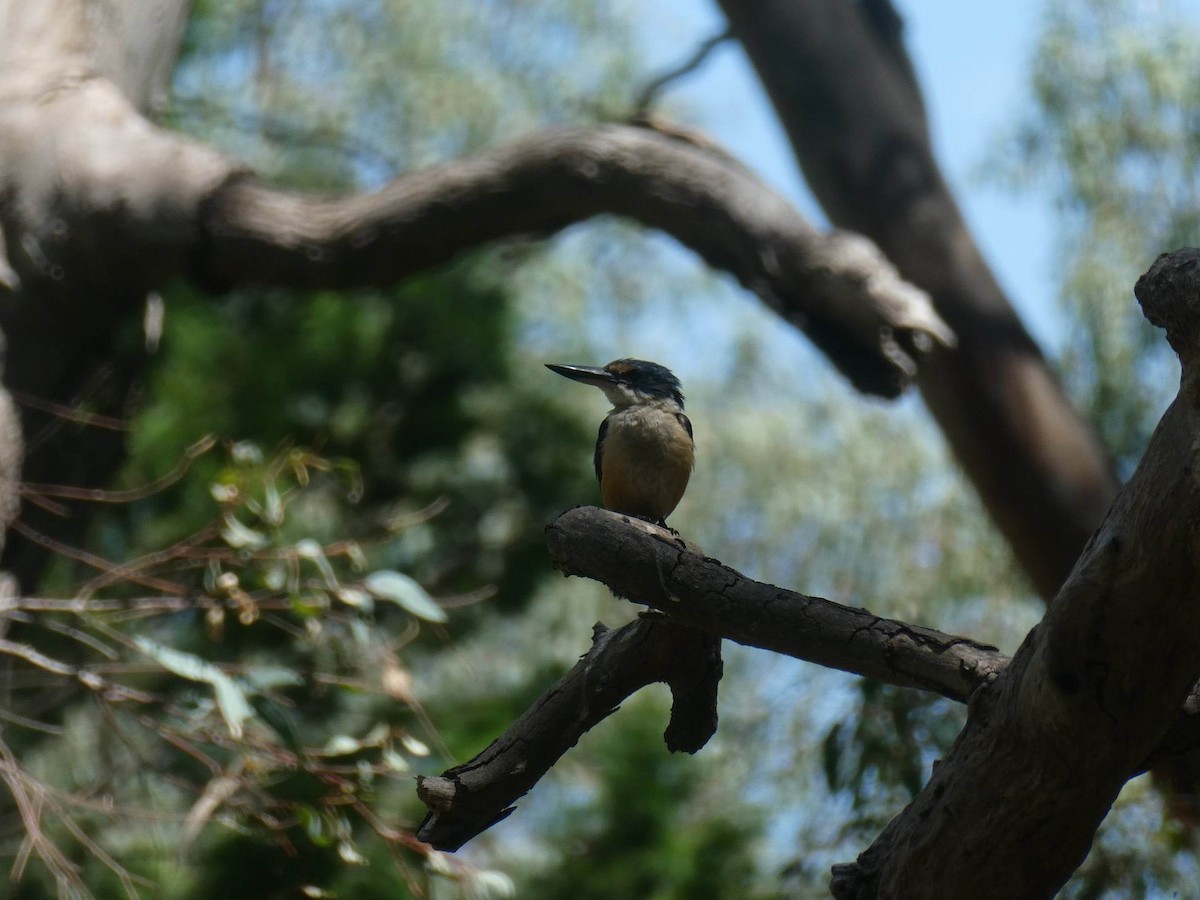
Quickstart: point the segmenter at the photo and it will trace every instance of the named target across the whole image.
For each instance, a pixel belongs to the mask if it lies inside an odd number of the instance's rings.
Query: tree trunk
[[[0,415],[0,525],[7,527],[15,512],[16,481],[94,486],[106,483],[122,457],[123,434],[113,429],[82,426],[67,413],[74,409],[122,420],[141,359],[114,353],[116,330],[141,308],[161,266],[146,256],[148,234],[130,242],[130,230],[159,220],[155,207],[173,197],[144,189],[150,181],[113,179],[113,174],[134,161],[169,178],[175,160],[168,154],[135,156],[143,141],[133,142],[146,124],[140,113],[163,99],[188,11],[186,0],[129,0],[119,3],[96,0],[0,0],[0,195],[8,199],[0,205],[0,328],[7,342],[4,384],[21,409],[20,418]],[[50,551],[27,536],[33,532],[67,543],[78,538],[87,518],[79,508],[53,512],[27,503],[20,533],[10,535],[1,563],[28,590],[33,587]],[[26,436],[27,458],[21,475],[21,430]]]
[[[1010,305],[970,235],[934,157],[920,93],[901,40],[899,18],[886,0],[755,0],[719,0],[736,37],[742,42],[781,120],[806,179],[833,223],[871,237],[907,280],[927,291],[959,340],[955,348],[939,348],[918,375],[919,388],[957,458],[1039,592],[1047,600],[1055,594],[1115,495],[1117,483],[1110,461],[1097,436],[1068,403],[1058,381]]]

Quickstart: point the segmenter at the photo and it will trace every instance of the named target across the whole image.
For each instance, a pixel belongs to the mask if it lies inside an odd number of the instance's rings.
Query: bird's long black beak
[[[614,383],[618,380],[616,376],[603,368],[595,367],[553,364],[545,364],[548,369],[563,376],[583,383],[597,386]]]

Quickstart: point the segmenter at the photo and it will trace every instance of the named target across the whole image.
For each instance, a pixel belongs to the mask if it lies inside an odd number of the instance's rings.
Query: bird
[[[643,359],[620,358],[602,367],[544,364],[553,372],[576,381],[598,387],[613,405],[600,424],[594,455],[594,466],[605,508],[666,526],[666,517],[675,510],[685,491],[694,466],[695,454],[692,424],[684,412],[684,400],[679,379],[666,367]]]

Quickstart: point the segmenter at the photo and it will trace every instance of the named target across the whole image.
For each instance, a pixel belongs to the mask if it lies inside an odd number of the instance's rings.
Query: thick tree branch
[[[137,105],[153,101],[156,74],[166,64],[185,4],[141,0],[127,5],[65,0],[44,4],[0,1],[1,40],[13,53],[0,52],[0,327],[7,341],[4,386],[43,405],[21,409],[21,425],[30,448],[22,474],[26,481],[100,487],[123,458],[123,434],[109,431],[80,432],[45,410],[87,403],[94,412],[123,418],[128,387],[141,365],[129,355],[114,352],[116,331],[144,308],[147,292],[184,273],[198,234],[196,223],[201,202],[238,169],[234,163],[206,146],[152,126]],[[164,49],[112,73],[120,82],[105,79],[106,60],[92,57],[113,33],[150,42],[162,38]],[[5,545],[3,565],[32,590],[46,559],[46,549],[17,535]],[[81,509],[64,518],[30,506],[23,519],[32,529],[69,543],[76,541],[89,516]],[[19,458],[18,426],[0,421],[0,456]],[[0,472],[0,494],[15,496],[6,484],[7,470]]]
[[[0,58],[6,79],[14,74],[32,84],[47,76],[82,78],[98,76],[108,79],[139,111],[154,110],[165,105],[167,90],[191,4],[188,0],[122,0],[118,4],[107,0],[40,0],[34,4],[23,0],[0,0]]]
[[[1179,396],[1164,415],[1135,474],[1121,492],[1041,624],[1027,638],[1006,671],[972,698],[968,723],[921,793],[853,864],[835,867],[833,891],[840,898],[958,897],[997,898],[1053,896],[1087,854],[1097,828],[1120,789],[1180,720],[1179,712],[1200,669],[1200,571],[1195,548],[1200,509],[1200,387],[1200,251],[1188,250],[1160,257],[1135,290],[1149,321],[1164,327],[1184,366]]]
[[[627,216],[673,234],[716,267],[731,273],[809,335],[860,388],[892,397],[912,379],[923,350],[953,338],[921,292],[902,282],[870,242],[846,233],[820,234],[744,168],[720,152],[644,128],[625,126],[555,132],[483,155],[400,177],[377,195],[319,198],[289,193],[255,181],[235,162],[203,144],[151,125],[144,116],[168,68],[186,9],[184,0],[136,0],[117,9],[98,0],[49,0],[43,4],[0,0],[0,202],[0,330],[8,337],[6,385],[43,403],[71,407],[85,397],[98,411],[118,416],[141,361],[112,353],[114,334],[142,308],[148,293],[181,276],[220,288],[252,281],[295,287],[386,285],[498,237],[547,233],[602,212]],[[76,435],[39,409],[24,409],[21,423],[33,446],[23,475],[34,482],[100,486],[122,458],[121,434]],[[5,548],[4,563],[30,588],[46,557],[43,548],[18,537]],[[28,525],[59,540],[74,540],[87,514],[63,518],[27,509]],[[130,61],[121,54],[144,45],[159,48]]]
[[[630,600],[667,613],[672,620],[744,644],[877,679],[887,683],[931,691],[962,702],[1005,667],[1008,658],[995,648],[974,641],[875,615],[864,609],[850,607],[752,580],[715,560],[687,550],[682,541],[657,526],[613,512],[592,507],[580,507],[563,514],[546,529],[547,543],[554,566],[565,573],[596,579]]]
[[[906,279],[926,290],[959,339],[956,347],[934,353],[918,379],[923,395],[963,467],[1043,597],[1053,597],[1116,493],[1116,479],[1098,438],[1070,406],[1049,366],[1014,312],[970,234],[934,157],[920,95],[899,36],[899,20],[888,1],[854,2],[850,0],[719,0],[730,24],[749,55],[777,111],[809,184],[834,224],[870,236]]]
[[[752,173],[720,151],[646,128],[610,125],[543,133],[513,145],[404,176],[375,194],[329,198],[288,192],[250,179],[232,181],[213,194],[203,213],[205,237],[192,272],[214,286],[253,282],[302,287],[348,287],[385,284],[445,262],[460,252],[508,236],[550,233],[598,214],[617,214],[669,233],[714,267],[732,274],[790,322],[804,329],[859,389],[887,396],[897,395],[916,373],[916,358],[935,342],[952,343],[952,335],[931,311],[925,296],[896,278],[890,266],[869,242],[847,233],[821,234]]]
[[[661,620],[643,618],[613,631],[599,624],[594,627],[593,646],[577,665],[545,693],[515,723],[475,758],[436,777],[419,778],[417,793],[430,810],[416,835],[438,849],[453,850],[511,813],[515,801],[525,794],[582,735],[616,710],[620,702],[649,683],[664,682],[670,687],[674,700],[670,722],[664,736],[669,750],[693,753],[700,749],[715,731],[717,723],[716,694],[722,668],[719,639]]]

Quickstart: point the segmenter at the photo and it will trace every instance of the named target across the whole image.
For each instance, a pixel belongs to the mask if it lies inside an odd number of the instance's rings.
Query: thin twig
[[[699,44],[692,56],[675,68],[668,70],[651,80],[642,90],[635,103],[632,119],[636,121],[647,117],[650,109],[660,92],[672,82],[692,73],[704,63],[715,48],[733,37],[732,29],[728,28],[708,38]]]
[[[10,388],[9,393],[17,404],[51,414],[65,421],[103,429],[123,432],[129,430],[130,424],[123,420],[100,414],[84,412],[78,409],[38,397],[19,390]]]
[[[10,525],[13,530],[30,540],[56,553],[106,572],[112,572],[120,567],[115,564],[96,555],[65,544],[39,532],[19,520]],[[156,578],[131,573],[126,576],[131,581],[153,589],[182,595],[185,591],[182,585]]]
[[[62,735],[65,731],[64,727],[26,717],[6,709],[0,708],[0,720],[26,728],[57,736]]]
[[[44,498],[51,497],[101,503],[127,503],[146,498],[165,489],[180,480],[189,470],[194,460],[211,450],[217,443],[216,435],[209,434],[185,449],[181,457],[171,470],[158,478],[136,488],[121,490],[109,490],[45,484],[22,483],[19,489],[22,496]]]

